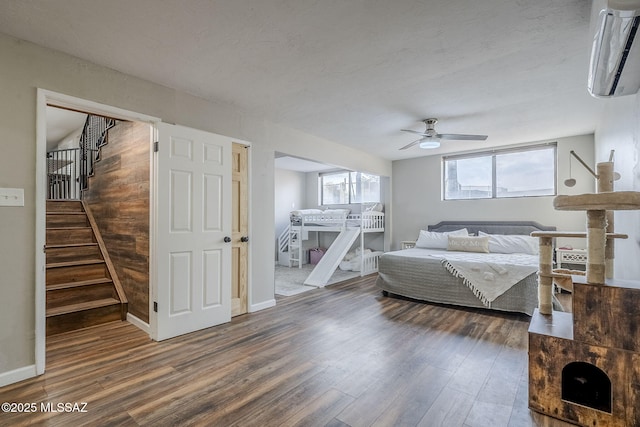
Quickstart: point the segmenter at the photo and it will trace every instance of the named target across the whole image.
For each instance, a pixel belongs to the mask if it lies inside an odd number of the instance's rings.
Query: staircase
[[[47,336],[116,320],[126,320],[127,300],[108,255],[94,219],[85,203],[79,200],[47,200],[46,227],[46,319]]]

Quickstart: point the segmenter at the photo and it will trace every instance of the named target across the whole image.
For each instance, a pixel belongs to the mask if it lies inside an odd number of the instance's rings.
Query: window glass
[[[488,198],[492,197],[492,156],[479,156],[479,157],[455,159],[445,161],[445,179],[444,183],[445,193],[445,199],[467,199]]]
[[[457,156],[448,156],[443,158],[443,195],[445,200],[545,196],[556,194],[556,143],[522,148],[498,150],[473,154],[468,154]]]
[[[322,205],[341,204],[349,204],[349,172],[344,172],[342,173],[327,174],[321,176],[322,188]]]
[[[555,153],[553,148],[501,154],[496,155],[496,197],[514,197],[555,195]]]
[[[320,205],[350,204],[380,202],[380,178],[379,176],[358,172],[346,172],[338,172],[321,174],[319,178],[321,195]]]
[[[380,176],[357,172],[351,172],[351,203],[363,203],[380,202]]]

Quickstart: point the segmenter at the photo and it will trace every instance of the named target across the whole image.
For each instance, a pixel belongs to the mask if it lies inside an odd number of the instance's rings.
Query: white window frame
[[[507,199],[537,197],[547,197],[557,195],[557,142],[551,142],[549,143],[500,149],[455,155],[443,156],[442,159],[441,190],[442,200],[450,201],[467,200],[478,200]],[[553,148],[553,194],[537,195],[499,196],[497,193],[497,182],[496,157],[503,154],[516,153],[521,153],[545,149]],[[491,197],[463,198],[446,198],[446,165],[447,161],[465,159],[478,158],[481,157],[491,157]]]

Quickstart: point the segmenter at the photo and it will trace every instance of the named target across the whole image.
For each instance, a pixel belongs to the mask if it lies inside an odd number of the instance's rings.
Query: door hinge
[[[158,311],[158,303],[154,301],[153,304],[153,311],[157,313]]]
[[[155,141],[154,144],[154,152],[158,152],[159,150],[159,141]]]

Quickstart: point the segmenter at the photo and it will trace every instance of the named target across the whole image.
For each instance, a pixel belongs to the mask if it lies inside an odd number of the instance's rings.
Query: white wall
[[[0,137],[2,153],[0,157],[0,187],[25,189],[25,207],[0,207],[0,269],[3,273],[0,288],[0,382],[7,373],[30,368],[35,363],[35,253],[42,253],[42,248],[35,248],[36,210],[35,190],[36,184],[36,89],[40,88],[160,118],[164,121],[233,137],[252,142],[250,165],[250,227],[251,231],[250,278],[252,285],[249,299],[252,307],[264,307],[274,301],[274,166],[275,150],[330,164],[340,164],[352,169],[387,175],[391,174],[391,163],[361,151],[356,150],[263,120],[231,105],[203,99],[99,66],[74,57],[0,34],[0,94]]]
[[[597,162],[608,161],[610,150],[615,149],[614,162],[614,170],[621,174],[621,179],[614,183],[614,191],[640,191],[640,97],[636,95],[612,99],[605,99],[601,100],[605,108],[605,112],[595,134],[596,158]],[[630,235],[627,240],[616,240],[615,247],[615,259],[614,278],[640,281],[640,211],[618,211],[614,213],[615,231]]]
[[[306,188],[306,173],[275,168],[275,231],[277,237],[290,224],[290,211],[298,209],[303,209],[307,208],[305,204],[306,196],[305,192]]]
[[[275,200],[276,232],[281,232],[289,223],[290,213],[292,210],[307,209],[306,200],[306,180],[307,174],[303,172],[292,171],[283,169],[275,169]]]
[[[399,249],[401,240],[416,240],[419,230],[444,220],[526,220],[535,221],[543,225],[555,225],[559,230],[572,231],[585,231],[586,216],[582,213],[556,211],[552,206],[553,197],[541,197],[477,200],[459,200],[445,201],[441,200],[441,169],[442,157],[437,155],[393,162],[392,199],[393,211],[392,228],[393,232],[391,245],[393,249]],[[595,181],[575,160],[572,167],[573,177],[578,181],[574,188],[566,188],[562,182],[569,177],[568,169],[570,150],[575,150],[587,164],[594,164],[594,142],[592,134],[557,139],[558,167],[558,194],[577,194],[595,191]],[[575,248],[587,246],[583,241],[561,240],[560,244],[571,243]]]

